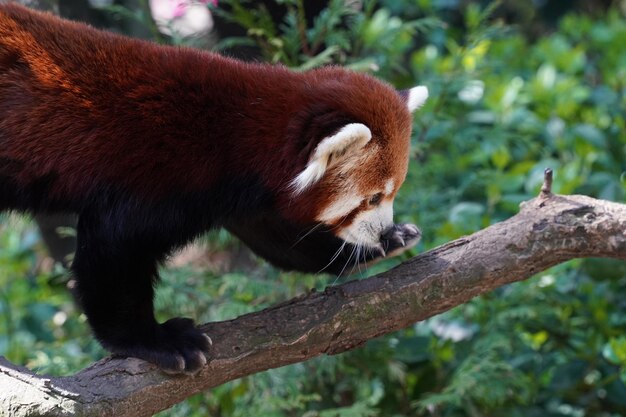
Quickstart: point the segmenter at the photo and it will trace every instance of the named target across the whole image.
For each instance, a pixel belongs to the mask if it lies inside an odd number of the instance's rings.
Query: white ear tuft
[[[424,104],[427,99],[429,94],[427,87],[423,86],[418,86],[409,90],[407,102],[407,106],[410,112],[412,112],[419,108]]]
[[[291,182],[291,186],[295,194],[298,194],[321,179],[326,171],[332,156],[333,162],[339,157],[349,152],[362,148],[371,138],[371,132],[369,128],[363,124],[359,123],[352,123],[344,126],[335,134],[320,141],[315,150],[310,158],[306,168]]]

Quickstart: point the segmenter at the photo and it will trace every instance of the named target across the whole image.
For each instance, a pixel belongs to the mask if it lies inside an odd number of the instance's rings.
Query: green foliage
[[[405,21],[393,15],[385,8],[375,9],[376,2],[372,0],[364,0],[363,11],[359,12],[343,0],[330,0],[326,9],[316,16],[311,27],[307,27],[303,0],[288,0],[276,1],[286,6],[287,13],[283,22],[273,22],[269,12],[264,6],[253,8],[251,0],[224,0],[231,10],[219,9],[215,11],[224,18],[240,25],[247,30],[247,36],[243,38],[227,38],[217,45],[217,50],[236,45],[256,44],[266,61],[277,63],[282,63],[298,70],[305,70],[328,64],[335,63],[359,70],[375,70],[384,72],[401,69],[404,55],[412,45],[414,36],[420,31],[424,31],[439,24],[436,18],[422,18]]]
[[[19,364],[54,374],[67,374],[92,362],[94,357],[102,356],[104,352],[91,337],[84,316],[79,314],[64,284],[65,280],[60,267],[50,269],[44,273],[40,272],[39,265],[41,248],[38,235],[32,225],[13,217],[1,217],[0,222],[0,354]]]
[[[397,221],[421,224],[425,238],[415,254],[513,215],[520,202],[537,195],[546,166],[555,170],[554,191],[561,193],[582,193],[623,203],[626,198],[626,54],[622,51],[626,33],[625,17],[616,9],[596,18],[576,13],[565,14],[553,31],[531,40],[522,31],[499,20],[500,4],[485,8],[471,2],[452,10],[449,2],[434,0],[365,0],[360,11],[343,1],[333,0],[319,16],[308,20],[301,0],[276,0],[288,10],[283,22],[273,22],[268,11],[245,0],[224,0],[215,12],[247,29],[247,37],[221,39],[218,49],[239,45],[256,46],[265,60],[303,70],[334,63],[370,72],[402,89],[419,83],[429,86],[431,99],[415,116],[412,156],[407,179],[396,201]],[[319,358],[234,381],[190,399],[159,416],[345,417],[350,416],[626,416],[626,266],[623,262],[589,259],[562,264],[529,281],[501,288],[442,315],[339,356]],[[33,226],[12,218],[0,223],[0,354],[44,372],[67,374],[104,353],[91,340],[83,317],[76,311],[56,269],[37,268],[42,253]],[[279,272],[261,263],[253,272],[233,272],[220,275],[189,269],[163,270],[164,285],[158,288],[157,305],[161,320],[176,315],[192,316],[202,321],[228,319],[288,299],[309,289],[337,283],[336,279]],[[211,242],[226,250],[234,243],[223,234],[212,234]],[[391,260],[361,272],[362,277],[387,269],[400,260]]]

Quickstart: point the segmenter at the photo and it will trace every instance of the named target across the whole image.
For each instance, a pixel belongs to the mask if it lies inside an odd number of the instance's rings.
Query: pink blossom
[[[190,0],[150,0],[151,10],[154,18],[158,20],[170,20],[184,16],[187,10],[195,1]],[[215,7],[218,5],[218,0],[198,0],[194,3],[199,4],[211,5]]]

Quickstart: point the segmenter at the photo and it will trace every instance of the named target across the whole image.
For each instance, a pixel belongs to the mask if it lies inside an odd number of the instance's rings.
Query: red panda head
[[[362,85],[358,94],[351,91],[352,97],[348,103],[342,102],[342,106],[351,106],[350,115],[346,118],[349,122],[343,123],[316,143],[314,149],[310,150],[305,165],[290,182],[290,209],[315,217],[314,222],[323,225],[344,242],[382,252],[381,239],[385,232],[393,227],[393,199],[406,176],[409,158],[412,117],[411,113],[422,105],[428,97],[427,87],[419,86],[400,94],[385,84],[377,82],[373,85]]]

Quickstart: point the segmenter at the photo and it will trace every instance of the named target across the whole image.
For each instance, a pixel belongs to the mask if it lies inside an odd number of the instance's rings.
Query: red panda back
[[[303,126],[297,126],[300,119],[315,119],[319,112],[332,110],[329,130],[350,119],[368,124],[382,141],[405,135],[411,121],[404,104],[390,87],[370,77],[337,68],[328,68],[300,74],[275,66],[242,63],[213,54],[184,48],[165,47],[96,30],[85,25],[62,21],[52,16],[11,4],[0,6],[0,98],[0,130],[11,139],[11,145],[0,150],[0,157],[26,162],[17,180],[24,183],[52,172],[59,176],[54,192],[61,194],[81,194],[100,181],[123,184],[134,192],[166,193],[169,188],[194,190],[208,185],[232,171],[260,174],[272,188],[281,187],[306,161],[306,150],[296,158],[291,143],[298,145]],[[319,137],[305,137],[314,146]]]
[[[99,181],[122,183],[134,191],[166,192],[169,187],[186,187],[190,189],[208,185],[223,175],[232,153],[243,154],[236,151],[238,135],[232,132],[247,125],[244,101],[254,83],[246,70],[246,65],[211,54],[183,48],[164,47],[95,30],[85,25],[67,22],[14,5],[0,5],[0,133],[11,142],[0,150],[0,157],[23,162],[24,168],[16,179],[23,185],[53,171],[60,179],[54,192],[61,194],[80,194]]]

